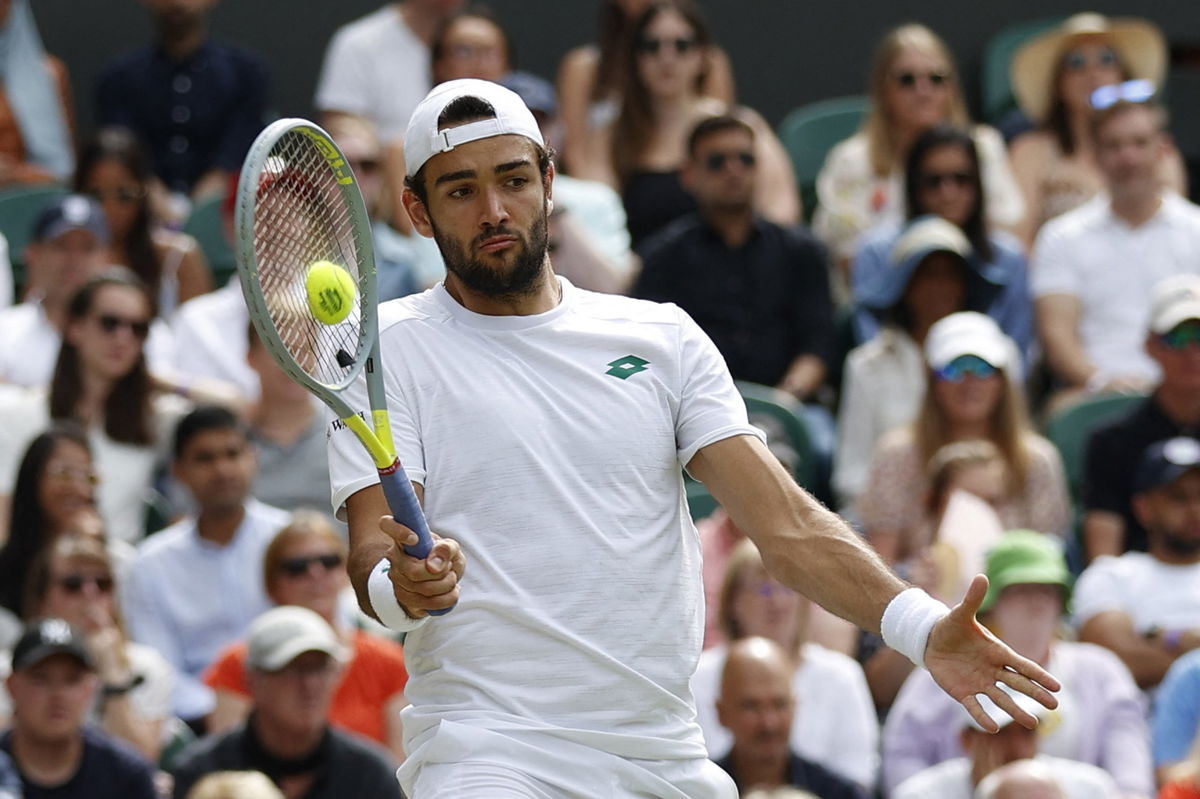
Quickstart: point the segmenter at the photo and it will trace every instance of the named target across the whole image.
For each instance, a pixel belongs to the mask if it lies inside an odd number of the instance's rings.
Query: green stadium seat
[[[817,102],[797,108],[788,113],[779,126],[778,135],[790,157],[803,203],[806,221],[810,221],[817,205],[816,179],[828,153],[836,144],[852,135],[860,126],[869,104],[866,96],[847,96]]]
[[[993,124],[998,123],[1017,107],[1010,83],[1010,63],[1017,50],[1028,40],[1060,24],[1064,17],[1054,17],[1031,20],[1003,27],[990,39],[984,50],[981,71],[982,119]]]
[[[1046,436],[1057,448],[1063,461],[1067,480],[1072,499],[1078,504],[1082,494],[1087,443],[1093,429],[1100,424],[1111,420],[1131,410],[1132,406],[1143,399],[1143,395],[1109,394],[1091,398],[1069,407],[1057,413],[1049,419],[1046,425]]]
[[[775,435],[775,440],[768,442],[772,445],[783,444],[789,451],[781,460],[792,460],[792,469],[797,483],[811,491],[817,491],[818,467],[816,451],[806,422],[803,404],[786,392],[775,388],[739,380],[736,385],[746,404],[751,422],[769,428],[767,433]]]
[[[713,513],[718,506],[717,501],[702,483],[688,478],[685,484],[687,497],[691,518],[695,521],[705,518]]]
[[[194,206],[183,228],[184,232],[194,237],[198,242],[208,262],[213,275],[214,287],[222,287],[236,271],[236,262],[235,255],[226,235],[223,213],[224,197],[218,196],[203,201]]]
[[[10,260],[12,264],[16,300],[20,300],[26,278],[24,256],[25,248],[31,238],[33,223],[42,210],[53,200],[67,193],[67,189],[57,185],[45,185],[14,188],[0,191],[0,231],[7,240]]]

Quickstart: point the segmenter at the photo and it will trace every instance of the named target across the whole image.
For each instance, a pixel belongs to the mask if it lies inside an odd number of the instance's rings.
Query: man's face
[[[423,167],[428,203],[423,205],[410,190],[405,192],[405,204],[417,230],[423,235],[434,237],[445,261],[449,279],[484,297],[518,297],[533,292],[544,270],[548,236],[547,227],[550,171],[546,185],[542,182],[535,145],[526,138],[518,135],[500,135],[473,141],[434,156]]]
[[[90,230],[82,229],[72,229],[44,241],[30,243],[26,253],[33,286],[47,297],[59,299],[64,302],[91,277],[104,269],[108,262],[108,250],[103,241]]]
[[[12,674],[8,679],[8,689],[12,700],[14,726],[24,736],[41,743],[65,742],[78,734],[94,701],[98,683],[97,676],[72,655],[61,654],[51,656],[32,666]]]
[[[212,429],[197,433],[187,443],[174,464],[174,474],[189,490],[201,511],[226,512],[238,509],[246,499],[255,474],[256,463],[252,448],[242,433],[236,430]]]
[[[298,735],[310,734],[324,726],[328,719],[328,711],[339,676],[339,666],[335,660],[323,652],[309,651],[298,656],[282,669],[275,672],[250,671],[250,687],[256,713],[273,726],[294,732]]]
[[[757,179],[756,158],[752,136],[744,130],[733,128],[714,132],[699,140],[685,167],[683,179],[687,188],[695,197],[702,210],[727,211],[747,211],[751,206]]]
[[[356,177],[369,213],[375,214],[384,185],[382,154],[378,140],[360,133],[337,136],[337,142]]]
[[[1143,106],[1133,106],[1107,120],[1096,134],[1096,159],[1111,194],[1118,196],[1124,192],[1143,190],[1147,187],[1157,185],[1158,169],[1166,150],[1166,135],[1159,130],[1157,117],[1151,109]]]
[[[1133,497],[1134,510],[1139,520],[1151,535],[1152,549],[1156,544],[1167,554],[1185,558],[1200,558],[1200,468],[1192,468],[1172,482]]]
[[[793,723],[794,705],[790,674],[783,664],[770,661],[740,661],[738,666],[723,682],[718,707],[718,719],[732,734],[739,757],[781,762],[788,755],[790,731]]]

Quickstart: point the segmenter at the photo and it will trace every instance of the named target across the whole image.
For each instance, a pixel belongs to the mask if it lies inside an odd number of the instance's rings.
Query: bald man
[[[825,799],[866,799],[867,795],[861,787],[812,762],[803,759],[790,750],[789,740],[795,708],[795,699],[792,687],[792,665],[785,651],[773,641],[759,636],[739,640],[730,645],[722,677],[721,690],[717,703],[718,719],[732,734],[734,742],[729,754],[717,763],[732,777],[739,790],[788,786],[806,789]]]
[[[983,779],[976,790],[975,799],[1068,799],[1066,794],[1049,766],[1039,761],[1024,759],[1002,766]]]

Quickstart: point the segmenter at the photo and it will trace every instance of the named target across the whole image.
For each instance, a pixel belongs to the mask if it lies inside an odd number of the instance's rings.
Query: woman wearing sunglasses
[[[167,229],[154,216],[153,192],[161,187],[153,178],[144,150],[132,132],[123,128],[104,128],[83,148],[74,178],[74,191],[94,197],[102,206],[111,233],[110,262],[129,266],[145,283],[155,301],[155,314],[167,319],[182,302],[213,290],[212,277],[206,260],[196,240],[189,235]]]
[[[1021,111],[1038,126],[1014,140],[1011,150],[1013,168],[1030,211],[1020,232],[1029,245],[1044,222],[1084,203],[1103,189],[1103,179],[1096,165],[1089,128],[1093,108],[1091,98],[1097,89],[1132,80],[1144,80],[1160,87],[1167,69],[1167,46],[1161,31],[1148,21],[1134,18],[1110,19],[1096,13],[1080,13],[1022,46],[1011,61],[1011,84]],[[1178,150],[1172,144],[1170,156],[1163,163],[1160,175],[1165,184],[1182,193],[1186,180],[1185,168]]]
[[[26,606],[28,619],[56,617],[65,620],[85,633],[102,685],[95,719],[108,732],[129,742],[151,762],[158,762],[167,723],[172,719],[171,700],[175,682],[174,669],[154,648],[128,640],[116,599],[116,570],[101,538],[88,536],[68,535],[58,539],[35,561],[29,574]]]
[[[1007,491],[994,506],[1005,529],[1028,528],[1064,536],[1069,522],[1069,505],[1062,462],[1053,445],[1034,431],[1028,421],[1024,397],[1013,372],[1019,370],[1015,345],[988,316],[974,312],[962,312],[945,317],[931,328],[924,346],[927,386],[914,423],[888,433],[878,444],[859,508],[862,525],[871,543],[888,563],[901,563],[924,553],[930,545],[924,498],[928,495],[927,463],[942,446],[952,442],[978,439],[992,442],[1002,453],[1008,477]]]
[[[694,198],[683,188],[679,172],[687,157],[687,137],[699,120],[731,112],[724,102],[703,94],[708,52],[712,45],[707,25],[697,8],[687,0],[659,0],[649,5],[634,25],[619,113],[614,122],[600,133],[604,143],[605,160],[584,176],[606,181],[622,193],[630,236],[635,248],[673,220],[697,210]],[[799,197],[786,151],[760,115],[742,106],[732,110],[755,130],[755,158],[759,168],[755,206],[760,215],[778,224],[791,225],[800,221]]]
[[[856,250],[858,236],[879,222],[897,222],[903,217],[904,189],[901,169],[909,149],[922,132],[944,121],[966,127],[970,123],[952,56],[943,41],[926,26],[908,23],[886,34],[876,52],[870,80],[870,108],[858,133],[832,148],[817,179],[818,206],[814,220],[814,231],[828,244],[841,263],[848,268]],[[983,187],[987,194],[988,226],[1015,228],[1024,216],[1024,203],[1009,166],[1004,143],[997,130],[977,124],[970,128],[979,152]]]
[[[402,648],[396,643],[356,628],[347,616],[353,616],[353,600],[345,569],[346,544],[324,516],[314,511],[296,511],[290,523],[276,535],[264,553],[264,578],[268,594],[277,605],[295,605],[310,609],[329,621],[353,655],[344,669],[330,709],[330,719],[336,726],[359,733],[388,747],[399,763],[404,757],[400,711],[408,702],[403,692],[407,679]],[[205,675],[205,682],[216,691],[217,705],[208,720],[210,733],[220,732],[242,722],[252,707],[246,675],[246,645],[238,642],[219,656]]]

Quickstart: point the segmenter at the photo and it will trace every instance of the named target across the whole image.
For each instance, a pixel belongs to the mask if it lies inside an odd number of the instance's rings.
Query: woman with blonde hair
[[[869,86],[870,108],[859,131],[832,149],[817,179],[818,204],[813,229],[846,265],[854,255],[858,236],[880,222],[900,222],[904,213],[903,167],[909,149],[920,134],[941,123],[969,126],[969,120],[953,57],[944,42],[926,26],[910,22],[887,33],[876,51]],[[1004,143],[999,133],[986,125],[975,125],[970,128],[978,150],[990,225],[1007,228],[1017,227],[1024,216],[1024,202],[1010,170]]]
[[[927,551],[931,532],[923,500],[929,493],[926,465],[943,446],[952,442],[978,439],[991,442],[1002,454],[1008,479],[1005,494],[994,506],[1004,527],[1038,529],[1061,536],[1067,532],[1069,504],[1062,461],[1052,444],[1031,429],[1019,380],[1019,364],[1015,345],[988,316],[975,312],[960,312],[946,317],[933,325],[925,341],[927,388],[914,423],[884,435],[875,451],[867,486],[859,505],[860,520],[871,543],[885,560],[892,564],[906,561]]]
[[[796,706],[790,741],[795,753],[865,787],[874,785],[879,763],[877,748],[879,729],[863,672],[852,658],[809,641],[809,627],[813,606],[809,600],[770,577],[755,544],[746,538],[733,550],[726,568],[717,608],[727,643],[753,635],[771,639],[793,656]],[[723,757],[732,745],[732,735],[717,720],[716,703],[729,644],[724,642],[703,651],[691,685],[709,754],[714,760]]]
[[[284,795],[265,774],[255,771],[220,771],[207,775],[197,782],[187,794],[186,799],[285,799]]]

